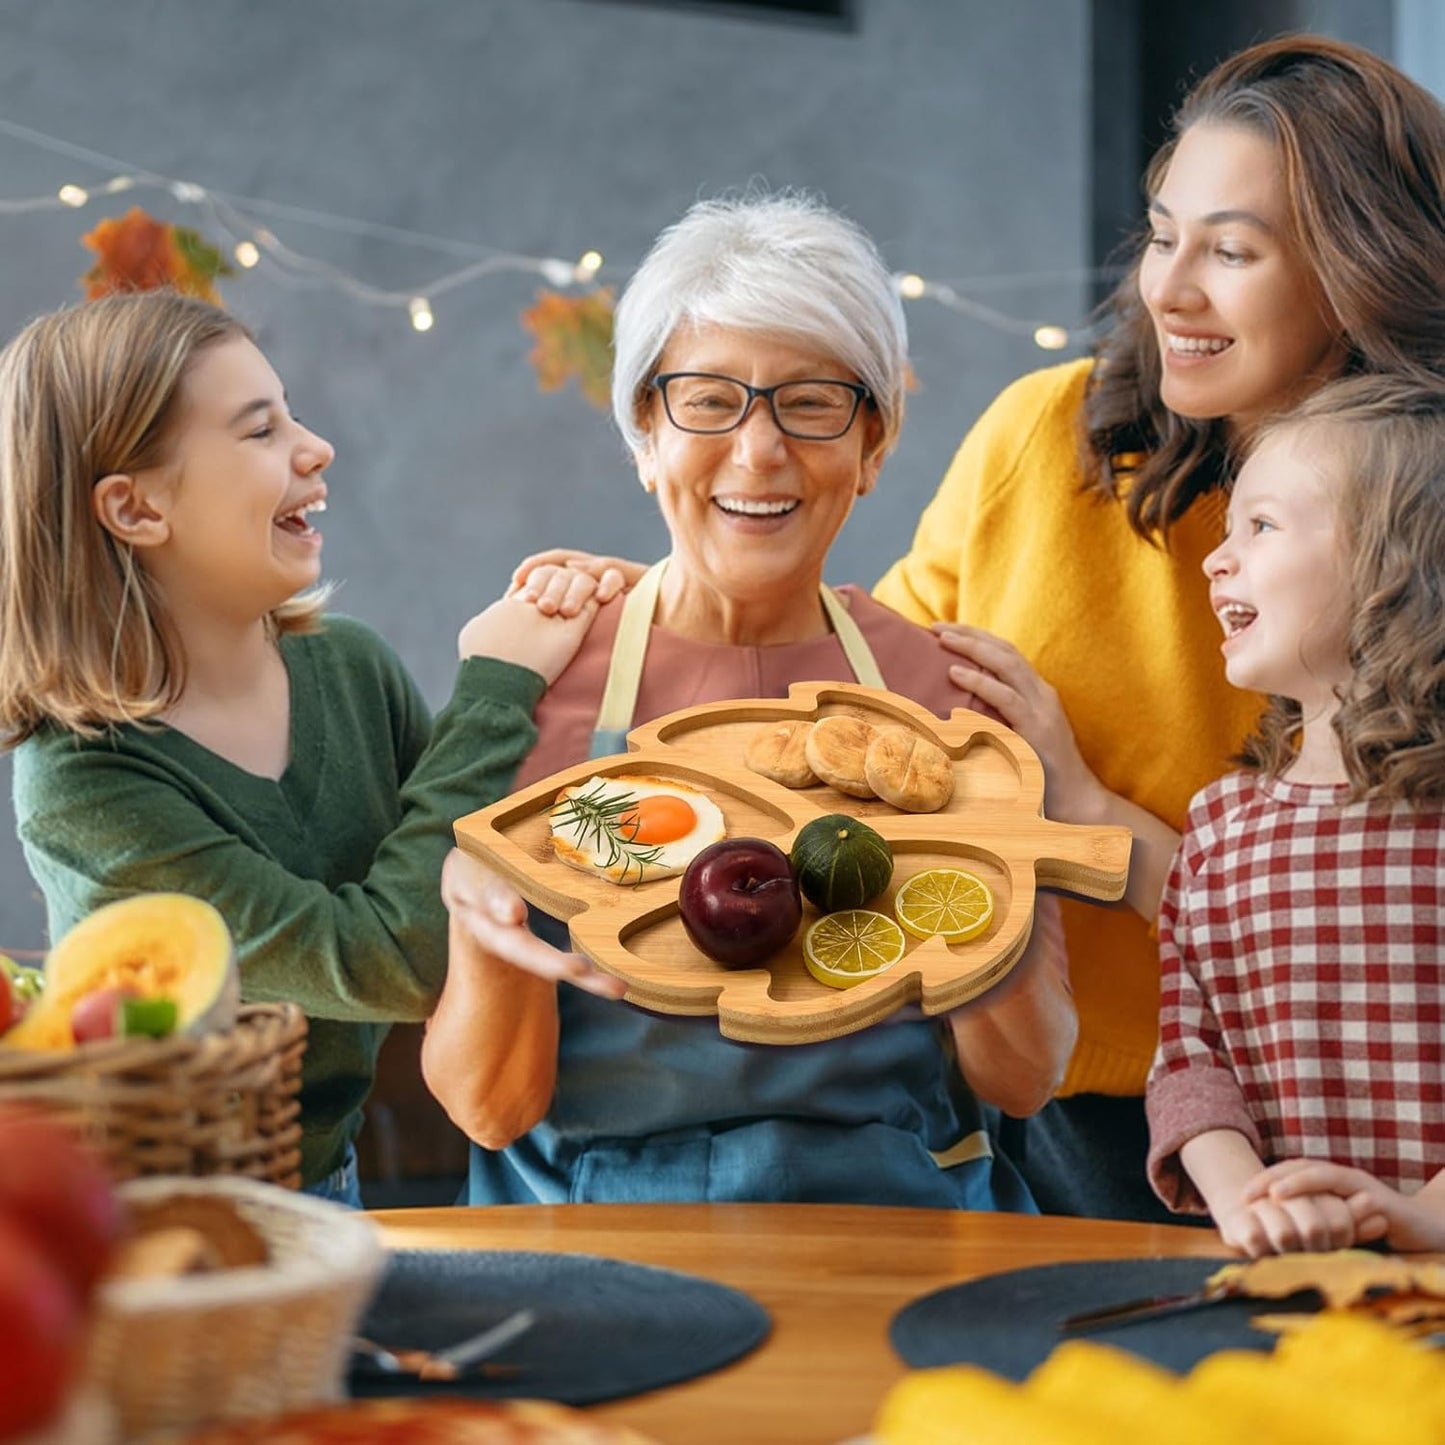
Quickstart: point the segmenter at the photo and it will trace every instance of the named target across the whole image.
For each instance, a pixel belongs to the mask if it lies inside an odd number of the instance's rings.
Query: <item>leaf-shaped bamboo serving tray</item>
[[[570,924],[574,947],[601,968],[626,980],[628,1001],[663,1013],[718,1016],[721,1033],[737,1040],[789,1045],[832,1038],[860,1029],[915,1001],[927,1015],[941,1013],[972,999],[1005,977],[1028,941],[1038,884],[1107,902],[1123,896],[1132,837],[1126,828],[1064,825],[1042,817],[1044,771],[1034,751],[1015,732],[979,713],[959,708],[945,722],[907,698],[857,684],[794,683],[787,698],[740,700],[698,706],[661,717],[628,733],[628,753],[578,763],[455,823],[458,845],[510,880],[528,901]],[[809,905],[794,941],[762,966],[734,971],[716,963],[693,946],[678,916],[679,876],[623,887],[569,867],[552,854],[548,814],[561,788],[590,778],[642,773],[703,789],[721,805],[729,837],[762,836],[788,852],[799,829],[818,816],[839,812],[864,820],[890,842],[896,860],[892,884],[869,908],[891,915],[895,892],[909,877],[932,867],[960,867],[980,876],[994,892],[994,919],[983,935],[964,943],[910,939],[902,961],[852,989],[836,990],[813,979],[803,961],[802,934],[817,915]],[[786,788],[749,770],[743,762],[748,743],[762,726],[785,719],[815,720],[837,714],[854,715],[876,724],[904,724],[935,741],[952,758],[956,785],[950,802],[938,813],[905,813],[880,800],[852,798],[822,783],[800,790]]]

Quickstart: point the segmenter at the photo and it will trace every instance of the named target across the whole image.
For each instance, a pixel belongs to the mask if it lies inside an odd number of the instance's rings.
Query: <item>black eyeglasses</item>
[[[677,372],[658,375],[651,383],[661,394],[668,419],[678,429],[692,433],[713,435],[731,432],[743,423],[755,399],[764,398],[780,431],[793,438],[822,441],[836,439],[848,432],[862,403],[873,398],[868,386],[834,379],[800,379],[758,388],[735,378],[709,373]]]

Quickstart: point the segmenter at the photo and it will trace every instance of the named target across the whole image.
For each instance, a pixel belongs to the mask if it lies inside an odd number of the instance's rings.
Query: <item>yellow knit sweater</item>
[[[1260,698],[1228,685],[1219,653],[1220,629],[1210,610],[1200,562],[1220,538],[1225,500],[1219,493],[1202,498],[1172,530],[1167,551],[1135,534],[1122,506],[1083,494],[1078,442],[1083,397],[1091,363],[1079,360],[1030,374],[1006,388],[965,438],[934,500],[920,520],[911,551],[886,574],[874,591],[878,599],[916,621],[962,620],[1011,640],[1060,694],[1085,759],[1105,784],[1180,829],[1192,794],[1225,771],[1260,709]],[[1065,899],[1064,912],[1081,1035],[1060,1093],[1141,1094],[1154,1047],[1158,1018],[1158,958],[1149,924],[1121,905],[1108,908]]]

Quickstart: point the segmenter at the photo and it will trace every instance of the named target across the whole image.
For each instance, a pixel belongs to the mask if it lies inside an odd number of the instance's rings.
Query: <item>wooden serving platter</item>
[[[914,1002],[932,1016],[976,997],[1005,977],[1028,941],[1038,885],[1101,901],[1118,900],[1125,889],[1131,840],[1128,828],[1063,825],[1042,817],[1044,774],[1036,754],[1017,733],[981,714],[958,708],[946,722],[905,697],[853,684],[794,683],[787,698],[740,700],[700,706],[665,715],[628,733],[628,753],[579,763],[456,822],[458,845],[510,880],[530,903],[569,923],[574,947],[601,968],[626,980],[628,1001],[668,1014],[717,1015],[725,1037],[778,1045],[818,1041],[854,1032]],[[818,913],[805,903],[802,926],[790,944],[761,967],[733,971],[713,961],[693,946],[678,916],[679,876],[623,887],[569,867],[552,855],[548,815],[561,787],[618,774],[644,774],[685,783],[708,793],[723,809],[728,837],[761,836],[787,852],[801,827],[820,816],[839,812],[864,820],[890,843],[896,862],[891,887],[866,907],[892,916],[894,893],[908,878],[931,867],[961,867],[981,877],[994,892],[994,919],[982,936],[964,943],[910,939],[903,960],[874,978],[842,991],[817,982],[805,968],[801,936]],[[938,743],[953,761],[956,789],[939,813],[905,813],[880,800],[852,798],[824,784],[791,790],[746,768],[746,746],[762,726],[784,719],[814,720],[837,714],[859,716],[875,724],[902,723]]]

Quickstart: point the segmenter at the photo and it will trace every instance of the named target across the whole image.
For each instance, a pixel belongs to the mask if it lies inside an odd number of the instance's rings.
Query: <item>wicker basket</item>
[[[300,1136],[298,1091],[307,1024],[296,1004],[243,1005],[234,1028],[225,1032],[160,1040],[136,1039],[85,1045],[65,1054],[0,1049],[0,1101],[28,1101],[55,1111],[78,1129],[107,1161],[117,1180],[157,1174],[192,1176],[241,1175],[292,1188],[299,1188]]]
[[[374,1223],[353,1210],[252,1180],[235,1178],[203,1180],[154,1178],[133,1181],[121,1187],[122,1199],[146,1200],[181,1193],[225,1196],[267,1241],[271,1258],[266,1265],[170,1278],[114,1280],[101,1286],[87,1364],[87,1384],[101,1392],[114,1408],[123,1439],[143,1438],[160,1431],[185,1431],[206,1423],[266,1414],[342,1398],[353,1334],[380,1276],[386,1256]]]

